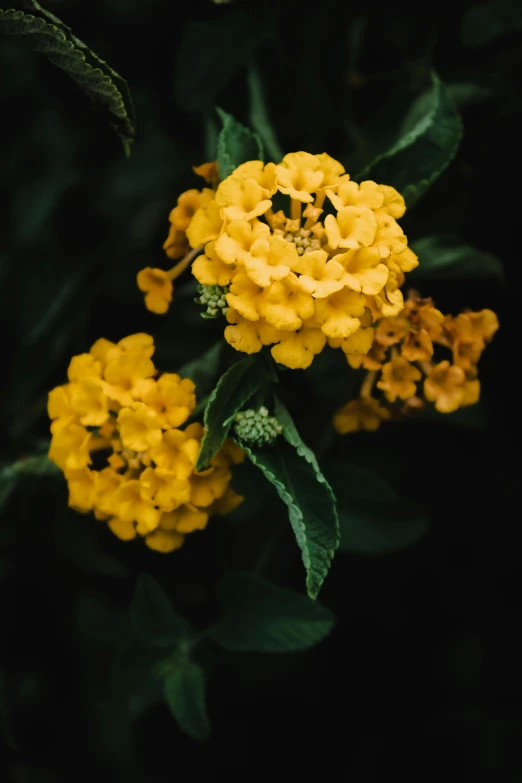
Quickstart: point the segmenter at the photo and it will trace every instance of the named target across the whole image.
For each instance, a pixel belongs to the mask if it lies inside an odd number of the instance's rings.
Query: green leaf
[[[205,684],[203,672],[197,664],[188,660],[184,660],[180,658],[178,664],[172,669],[165,679],[164,684],[164,694],[166,702],[173,716],[181,729],[194,739],[199,740],[206,740],[210,734],[210,725],[206,710],[205,699]]]
[[[221,180],[225,179],[241,164],[251,160],[264,160],[263,148],[259,136],[251,131],[221,109],[217,108],[223,127],[218,138],[218,150],[217,155],[218,167]]]
[[[308,648],[322,640],[334,626],[334,617],[329,610],[306,596],[281,588],[247,572],[231,572],[224,576],[218,587],[218,601],[225,614],[207,632],[214,642],[227,650],[245,652],[294,652]]]
[[[107,110],[128,154],[131,142],[135,135],[135,122],[133,105],[126,81],[82,42],[72,34],[71,30],[55,16],[46,11],[34,0],[30,0],[30,9],[35,14],[29,14],[16,10],[0,10],[0,34],[15,37],[21,40],[31,49],[45,55],[49,61],[66,72],[93,101],[103,105]]]
[[[402,194],[408,207],[414,205],[424,193],[440,176],[455,156],[462,134],[462,123],[454,102],[448,90],[435,73],[432,73],[432,86],[417,99],[406,119],[396,141],[384,152],[377,157],[355,179],[371,179],[383,184],[392,185]]]
[[[279,162],[283,157],[283,151],[279,143],[272,123],[270,119],[264,87],[260,71],[253,62],[248,69],[247,74],[247,79],[250,96],[250,122],[255,131],[258,133],[266,150],[272,161]]]
[[[419,265],[411,274],[411,280],[426,278],[459,279],[478,278],[503,280],[504,274],[502,263],[495,255],[485,251],[479,250],[459,240],[456,236],[450,235],[427,236],[412,243],[412,249],[419,257]]]
[[[378,555],[398,551],[418,541],[428,530],[429,522],[401,500],[389,482],[382,475],[367,467],[356,464],[345,463],[331,466],[327,473],[337,497],[341,532],[340,551],[366,555]]]
[[[306,572],[306,583],[308,595],[315,599],[319,592],[339,543],[339,522],[336,509],[335,497],[330,486],[321,472],[314,454],[301,440],[288,412],[280,402],[276,400],[274,413],[282,426],[284,439],[278,439],[274,445],[261,450],[250,449],[241,444],[251,460],[263,473],[269,482],[274,485],[280,497],[288,507],[290,521],[300,548]]]
[[[224,345],[224,341],[220,339],[206,351],[201,355],[190,361],[185,364],[177,371],[181,378],[188,378],[193,381],[196,386],[198,396],[207,392],[211,387],[218,372]]]
[[[0,510],[9,498],[23,476],[43,477],[59,475],[61,472],[54,462],[48,459],[47,454],[42,454],[28,457],[17,461],[9,465],[3,466],[0,470]]]
[[[130,618],[133,629],[140,640],[149,645],[158,647],[175,646],[191,632],[191,625],[180,615],[176,612],[167,596],[153,577],[147,574],[143,574],[138,577],[130,608]]]
[[[213,19],[195,20],[186,24],[177,57],[174,88],[176,101],[183,110],[192,112],[209,106],[238,70],[246,64],[259,44],[271,34],[274,26],[274,14],[247,8],[237,6],[226,9]]]
[[[196,465],[197,470],[203,469],[220,448],[227,436],[235,416],[259,388],[264,379],[263,375],[260,370],[261,365],[252,357],[248,357],[235,363],[223,375],[210,396],[204,415],[205,434],[201,446]]]

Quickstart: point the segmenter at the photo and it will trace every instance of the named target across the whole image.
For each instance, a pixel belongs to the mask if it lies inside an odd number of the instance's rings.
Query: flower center
[[[298,255],[302,255],[308,252],[321,249],[321,243],[319,239],[313,235],[310,229],[299,228],[296,232],[287,232],[284,234],[284,238],[295,245]]]

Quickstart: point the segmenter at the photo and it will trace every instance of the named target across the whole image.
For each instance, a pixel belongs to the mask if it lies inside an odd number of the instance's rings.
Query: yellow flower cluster
[[[327,344],[343,350],[347,356],[366,354],[373,342],[372,322],[381,316],[392,317],[401,312],[404,303],[400,289],[406,273],[419,263],[396,219],[405,213],[404,199],[394,188],[369,181],[353,183],[341,164],[325,153],[315,155],[298,151],[285,156],[279,165],[254,160],[241,165],[212,192],[208,189],[192,199],[200,204],[185,230],[193,253],[204,251],[192,264],[192,272],[202,286],[226,287],[227,319],[225,338],[234,349],[250,354],[260,351],[263,345],[270,345],[274,360],[292,369],[307,368]],[[288,198],[289,210],[279,208]]]
[[[152,550],[169,552],[181,547],[185,534],[204,529],[212,513],[224,513],[236,507],[243,499],[230,488],[231,464],[240,462],[245,455],[233,442],[227,442],[205,471],[196,471],[195,467],[204,429],[198,422],[181,429],[196,405],[194,383],[169,372],[158,376],[151,358],[154,348],[152,336],[135,333],[116,344],[104,339],[96,341],[88,353],[73,357],[68,369],[68,383],[51,390],[48,405],[52,436],[49,456],[65,474],[69,489],[69,506],[82,513],[94,512],[97,519],[106,521],[113,532],[122,540],[129,540],[141,535]]]
[[[348,357],[349,364],[355,368],[361,367],[368,370],[359,398],[349,402],[334,416],[334,426],[341,434],[361,430],[375,431],[384,420],[391,418],[392,411],[372,396],[374,384],[383,392],[387,403],[394,404],[399,400],[403,402],[401,414],[422,409],[425,401],[418,394],[418,384],[424,376],[422,390],[425,399],[433,403],[439,413],[450,413],[477,402],[480,395],[480,384],[477,365],[487,342],[491,340],[498,327],[498,319],[494,312],[487,309],[477,312],[466,311],[455,317],[444,315],[435,308],[431,299],[422,299],[412,291],[400,315],[380,318],[375,325],[374,343],[366,355]],[[446,359],[433,363],[435,346],[439,346],[450,352],[451,361]]]

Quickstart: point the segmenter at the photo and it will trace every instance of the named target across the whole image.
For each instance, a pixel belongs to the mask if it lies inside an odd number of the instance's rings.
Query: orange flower
[[[414,396],[416,392],[416,381],[421,380],[421,372],[402,357],[396,357],[382,367],[382,377],[377,386],[384,391],[388,400],[393,403],[397,397],[404,400]]]
[[[371,397],[353,399],[335,414],[333,421],[334,427],[341,434],[345,434],[362,430],[369,431],[374,431],[378,429],[383,420],[389,419],[391,415],[389,411],[379,405],[378,401]]]

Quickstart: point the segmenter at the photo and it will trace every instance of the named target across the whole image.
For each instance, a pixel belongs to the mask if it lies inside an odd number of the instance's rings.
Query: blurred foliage
[[[520,644],[515,634],[521,538],[514,518],[519,478],[512,408],[504,375],[515,334],[518,200],[511,195],[520,180],[522,56],[520,4],[500,1],[414,8],[377,3],[356,6],[326,0],[310,14],[294,1],[218,4],[200,0],[184,5],[155,0],[48,0],[46,6],[100,59],[127,81],[136,109],[136,137],[127,160],[105,109],[89,101],[64,70],[10,35],[1,37],[3,181],[7,196],[0,257],[1,309],[7,382],[1,386],[2,448],[0,554],[0,679],[0,779],[24,783],[68,780],[106,773],[127,781],[160,783],[190,768],[190,775],[240,772],[273,773],[273,758],[284,757],[296,775],[329,764],[360,780],[381,780],[392,768],[424,776],[456,773],[479,780],[520,780]],[[302,595],[302,563],[278,495],[249,463],[237,470],[236,489],[246,495],[245,504],[166,558],[115,539],[106,527],[66,509],[66,487],[46,473],[46,392],[63,381],[70,356],[83,351],[101,335],[113,340],[140,330],[155,334],[157,367],[194,377],[203,400],[235,356],[222,344],[220,324],[200,318],[192,282],[177,285],[172,313],[162,318],[145,311],[134,277],[143,266],[162,266],[168,214],[181,190],[202,185],[190,168],[215,155],[221,122],[213,107],[257,132],[268,160],[281,150],[329,151],[352,172],[377,171],[408,191],[412,205],[402,225],[426,263],[410,282],[446,312],[489,306],[499,313],[501,330],[481,361],[481,406],[446,417],[423,414],[413,421],[334,440],[328,428],[329,414],[358,389],[339,351],[324,352],[306,373],[281,372],[280,397],[289,406],[304,443],[323,453],[322,468],[338,494],[342,544],[321,593],[322,607]],[[181,636],[165,651],[140,639],[141,622],[157,620],[159,609],[175,613]],[[299,618],[298,638],[322,643],[292,655],[263,654],[292,643],[291,618]],[[157,676],[158,658],[170,656],[179,664]],[[436,182],[422,169],[429,158],[439,175]],[[155,580],[147,595],[139,575],[149,573]],[[225,623],[227,594],[239,600]],[[19,10],[33,15],[36,3],[12,3]],[[234,591],[219,580],[231,568]],[[281,447],[311,468],[290,443]]]

